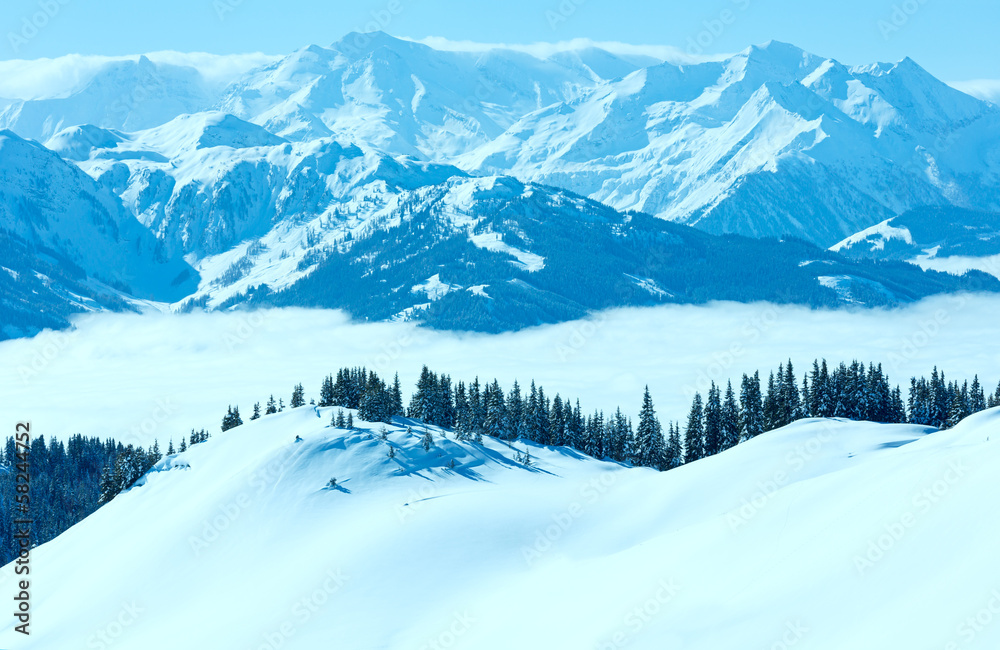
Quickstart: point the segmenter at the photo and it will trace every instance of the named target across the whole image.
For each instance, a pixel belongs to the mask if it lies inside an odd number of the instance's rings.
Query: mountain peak
[[[823,62],[822,58],[809,53],[799,47],[779,41],[772,40],[760,45],[753,45],[729,59],[731,67],[747,72],[751,70],[755,71],[753,77],[757,78],[780,81],[784,83],[800,80],[811,72]]]
[[[775,63],[797,66],[802,59],[814,56],[794,45],[776,40],[771,40],[759,45],[751,45],[740,54],[752,59],[765,60]]]
[[[351,32],[338,41],[332,44],[330,48],[355,59],[374,50],[385,47],[396,50],[410,50],[416,47],[427,48],[411,41],[405,41],[379,30],[367,32]]]

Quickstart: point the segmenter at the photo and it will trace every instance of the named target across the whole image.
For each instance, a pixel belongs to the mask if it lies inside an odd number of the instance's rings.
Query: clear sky
[[[0,59],[55,57],[70,53],[120,55],[163,50],[198,51],[222,54],[252,52],[283,54],[308,44],[328,45],[350,31],[370,31],[374,26],[396,36],[515,43],[552,42],[579,38],[640,44],[673,45],[685,51],[712,53],[736,52],[750,44],[775,39],[790,42],[816,54],[832,57],[848,64],[894,61],[909,55],[935,75],[947,81],[1000,77],[1000,3],[993,0],[710,0],[704,2],[664,0],[510,0],[479,2],[451,0],[64,0],[3,0],[0,10]]]

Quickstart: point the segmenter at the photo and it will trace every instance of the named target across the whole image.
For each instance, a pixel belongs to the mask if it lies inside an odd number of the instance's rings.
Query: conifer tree
[[[577,399],[574,407],[570,408],[569,400],[565,403],[566,409],[566,444],[574,449],[583,450],[585,446],[585,422],[582,413],[582,409],[579,400]]]
[[[484,433],[497,439],[506,439],[509,437],[507,433],[507,417],[503,393],[495,379],[493,384],[488,387],[488,391],[486,395],[486,413],[484,425]]]
[[[277,413],[277,406],[273,395],[271,395],[268,402],[266,407],[265,414],[266,415]]]
[[[469,418],[469,433],[481,440],[482,427],[485,420],[485,405],[478,377],[468,386]]]
[[[688,418],[687,427],[685,433],[685,463],[689,463],[700,459],[704,457],[704,423],[703,402],[700,393],[695,393]]]
[[[707,400],[704,409],[704,442],[703,453],[704,457],[712,456],[722,451],[723,447],[722,414],[722,409],[720,391],[713,380],[710,387]]]
[[[454,427],[456,414],[453,401],[453,395],[452,382],[450,376],[446,375],[441,375],[435,396],[435,402],[434,415],[435,419],[433,423],[438,426],[449,429]]]
[[[242,420],[239,413],[238,406],[234,408],[230,406],[225,416],[223,417],[221,430],[224,432],[230,430],[243,424]],[[182,446],[183,444],[183,438],[182,440]]]
[[[603,412],[595,411],[593,415],[588,418],[586,426],[585,441],[585,453],[595,458],[602,459],[606,454],[603,443],[604,439],[604,417]]]
[[[334,406],[334,381],[332,375],[328,375],[323,381],[321,386],[319,407],[323,407]]]
[[[538,400],[537,407],[535,411],[535,427],[538,443],[545,445],[551,444],[550,440],[549,419],[549,400],[545,395],[544,388],[538,387]],[[616,460],[625,460],[623,458]]]
[[[391,391],[390,407],[392,416],[404,416],[405,412],[403,406],[403,401],[401,387],[398,373],[396,373]]]
[[[302,384],[298,384],[294,387],[290,405],[291,408],[298,408],[305,405],[304,388]]]
[[[606,441],[605,443],[606,455],[614,461],[625,462],[629,459],[630,448],[629,441],[629,434],[627,421],[620,408],[617,408],[614,416],[609,419],[606,425]]]
[[[251,417],[251,421],[256,420],[261,418],[261,410],[260,403],[258,402],[254,404],[254,408],[253,413]]]
[[[739,407],[736,402],[735,394],[731,382],[727,382],[727,387],[721,413],[722,443],[722,449],[725,450],[736,446],[740,440],[740,416]]]
[[[781,406],[779,403],[780,391],[779,387],[776,383],[773,371],[768,379],[767,392],[763,400],[763,408],[764,430],[769,431],[780,427],[781,415],[780,416]]]
[[[798,391],[798,383],[795,376],[791,359],[789,359],[785,368],[785,373],[781,388],[782,392],[781,401],[783,408],[781,415],[784,426],[793,422],[801,417],[801,397]]]
[[[983,389],[979,381],[977,373],[974,378],[969,394],[970,404],[970,409],[971,413],[977,413],[986,409],[986,401]]]
[[[428,452],[433,443],[433,437],[429,429],[425,428],[425,431],[422,437],[421,444],[425,452]]]
[[[353,412],[348,411],[345,426],[349,430],[354,430]]]
[[[953,395],[946,420],[944,424],[941,428],[948,429],[952,428],[959,424],[965,416],[965,410],[960,393],[956,391]]]
[[[755,372],[752,378],[745,374],[742,379],[740,400],[741,412],[741,440],[748,440],[757,436],[765,431],[765,418],[761,394],[759,372]]]
[[[456,387],[455,394],[455,431],[457,440],[467,440],[472,434],[471,410],[469,406],[465,384],[460,381]]]
[[[646,386],[638,426],[635,437],[635,448],[632,452],[632,463],[637,466],[643,466],[661,469],[664,463],[663,436],[661,425],[657,419],[648,386]]]
[[[683,449],[680,436],[680,424],[670,423],[670,429],[665,454],[664,464],[666,470],[675,469],[683,464]]]
[[[540,431],[538,427],[538,392],[534,379],[531,383],[528,397],[524,408],[522,428],[524,432],[523,434],[528,440],[540,442]]]
[[[556,446],[564,446],[564,426],[565,424],[562,399],[558,393],[552,400],[552,405],[549,414],[549,444]]]
[[[520,439],[524,435],[525,413],[525,407],[518,382],[515,380],[506,400],[508,424],[508,433],[509,439],[514,440]]]
[[[429,422],[432,409],[432,401],[436,386],[436,380],[432,375],[428,367],[424,365],[417,383],[417,388],[411,397],[410,404],[407,413],[408,417],[425,422]]]

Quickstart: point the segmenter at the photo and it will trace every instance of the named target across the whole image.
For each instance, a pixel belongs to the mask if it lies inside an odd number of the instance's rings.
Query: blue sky
[[[993,0],[823,0],[712,0],[700,2],[665,0],[508,0],[484,3],[450,0],[238,0],[4,0],[0,9],[0,59],[53,57],[69,53],[119,55],[161,50],[198,51],[223,54],[249,52],[286,53],[309,43],[328,44],[350,31],[379,27],[396,36],[515,43],[552,42],[580,38],[641,44],[672,45],[684,51],[714,53],[739,51],[748,45],[774,39],[791,42],[807,50],[850,64],[897,60],[909,55],[938,77],[947,80],[1000,78],[1000,41],[995,34],[1000,22],[1000,4]]]

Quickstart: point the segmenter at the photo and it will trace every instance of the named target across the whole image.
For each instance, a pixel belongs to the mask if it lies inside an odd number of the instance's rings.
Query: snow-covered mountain
[[[718,238],[640,215],[633,217],[557,188],[522,182],[508,176],[470,176],[456,167],[381,152],[327,137],[293,142],[225,112],[204,112],[180,117],[153,129],[129,133],[88,126],[65,129],[46,142],[52,150],[73,161],[125,204],[159,239],[168,255],[186,255],[202,274],[201,286],[184,306],[229,307],[242,303],[337,307],[365,319],[420,318],[441,327],[498,330],[576,318],[601,308],[715,299],[770,300],[818,305],[855,304],[893,304],[960,288],[964,279],[927,277],[904,265],[879,270],[797,243]],[[732,279],[746,275],[757,278],[752,287]]]
[[[904,260],[926,268],[955,273],[962,273],[975,268],[1000,278],[1000,213],[971,211],[953,207],[916,209],[889,219],[849,237],[830,249],[850,257],[887,260]]]
[[[441,52],[379,33],[363,39],[363,49],[350,36],[330,48],[308,47],[232,86],[221,108],[298,140],[331,133],[386,151],[455,165],[473,173],[504,174],[566,188],[623,210],[640,210],[717,233],[732,232],[753,236],[794,234],[825,246],[915,206],[945,204],[982,209],[1000,209],[996,188],[1000,172],[1000,109],[939,82],[911,60],[851,68],[780,42],[752,48],[723,61],[689,65],[663,63],[642,67],[603,51],[573,52],[543,60],[502,49],[483,53]]]
[[[479,53],[439,51],[422,44],[400,40],[379,32],[365,35],[351,34],[329,47],[310,46],[246,76],[229,89],[219,108],[261,125],[279,135],[298,140],[330,135],[391,153],[410,155],[438,162],[448,162],[498,137],[521,116],[546,106],[575,98],[604,81],[636,70],[640,66],[598,49],[570,52],[544,60],[508,49]]]
[[[288,230],[327,222],[338,214],[362,211],[367,199],[388,200],[393,192],[436,184],[452,176],[465,176],[458,168],[396,158],[328,138],[293,143],[254,124],[219,111],[180,116],[159,127],[131,134],[88,127],[75,127],[56,134],[46,144],[61,155],[73,159],[107,189],[120,196],[132,213],[163,242],[168,250],[203,257],[231,251],[240,244],[264,236],[277,226]]]
[[[0,129],[9,129],[26,138],[44,141],[64,128],[86,124],[112,129],[129,130],[147,129],[164,123],[181,114],[207,110],[217,103],[220,91],[195,67],[154,62],[145,55],[135,59],[111,60],[85,75],[71,75],[71,82],[47,89],[38,96],[10,101],[0,113]],[[72,60],[64,64],[72,66]]]
[[[364,148],[459,167],[470,173],[502,174],[561,187],[624,210],[639,210],[717,233],[732,232],[753,236],[792,234],[826,246],[909,209],[931,204],[984,210],[1000,209],[998,193],[1000,108],[964,94],[934,78],[911,60],[851,68],[782,43],[754,46],[728,59],[688,65],[643,61],[593,48],[560,52],[545,59],[502,48],[480,52],[441,51],[380,33],[350,35],[328,47],[310,46],[240,76],[224,92],[193,68],[140,58],[109,63],[83,85],[58,96],[12,102],[0,116],[0,125],[43,142],[65,128],[83,124],[131,132],[162,126],[178,116],[213,109],[259,125],[276,136],[298,143],[329,137]]]
[[[7,130],[0,133],[0,238],[7,252],[2,263],[11,285],[11,293],[5,293],[3,302],[5,335],[37,331],[38,326],[54,326],[67,309],[73,311],[123,305],[119,291],[136,298],[166,301],[180,300],[197,288],[197,273],[179,257],[166,252],[163,245],[126,210],[117,196],[105,190],[80,169],[39,144],[25,140]],[[40,284],[45,290],[40,293],[32,284]]]
[[[461,314],[497,329],[496,314],[518,315],[511,327],[577,317],[592,309],[649,302],[759,299],[824,304],[890,304],[971,286],[963,279],[916,275],[902,266],[876,268],[788,242],[703,237],[650,224],[634,209],[710,232],[781,238],[788,234],[826,247],[917,205],[951,205],[997,209],[999,109],[941,84],[913,62],[850,68],[777,42],[723,60],[690,65],[653,62],[590,48],[539,57],[510,50],[448,52],[378,33],[349,36],[329,47],[311,46],[247,72],[226,87],[195,67],[141,57],[102,64],[81,84],[10,104],[0,122],[43,139],[46,147],[94,178],[104,198],[122,206],[158,239],[163,258],[185,257],[203,276],[186,306],[230,307],[241,302],[341,306],[366,319],[448,316],[437,323],[447,327]],[[108,116],[117,94],[140,88],[150,101],[132,103],[126,116]],[[363,294],[377,296],[357,311]],[[722,278],[717,271],[743,268]]]
[[[32,551],[32,610],[35,622],[29,644],[7,624],[0,632],[3,647],[83,647],[103,643],[126,649],[191,647],[372,648],[466,647],[473,648],[759,648],[998,647],[1000,628],[980,623],[996,604],[995,522],[983,514],[983,496],[1000,490],[999,412],[986,411],[945,432],[917,426],[809,420],[766,434],[719,455],[664,473],[599,461],[565,449],[486,440],[483,445],[457,441],[433,427],[430,451],[422,449],[423,426],[400,419],[381,436],[378,424],[349,431],[327,427],[334,410],[303,408],[266,416],[161,461],[144,481],[53,541]],[[14,577],[12,564],[1,572],[8,585]],[[530,450],[531,465],[517,461]]]
[[[593,48],[559,52],[546,58],[503,49],[474,52],[442,51],[379,33],[350,35],[328,47],[310,46],[242,75],[223,91],[204,80],[194,68],[142,59],[110,63],[87,84],[57,97],[12,103],[0,116],[0,125],[44,141],[64,128],[84,124],[132,132],[161,126],[182,115],[213,109],[261,126],[274,135],[299,144],[327,137],[363,148],[458,167],[472,174],[506,175],[565,188],[624,210],[639,210],[714,232],[762,236],[791,234],[827,246],[907,210],[928,205],[950,205],[979,210],[1000,210],[1000,107],[975,99],[935,79],[912,60],[854,67],[778,42],[753,47],[724,60],[685,65],[636,59]],[[138,92],[143,101],[118,101]]]
[[[753,47],[725,61],[686,66],[664,63],[602,85],[579,99],[551,106],[522,118],[502,136],[462,158],[460,166],[469,170],[504,171],[522,178],[559,185],[623,209],[637,209],[717,233],[733,232],[754,236],[792,234],[826,245],[915,206],[945,204],[994,210],[1000,203],[997,186],[1000,170],[1000,109],[944,85],[908,59],[896,64],[851,68],[775,41],[763,47]]]

